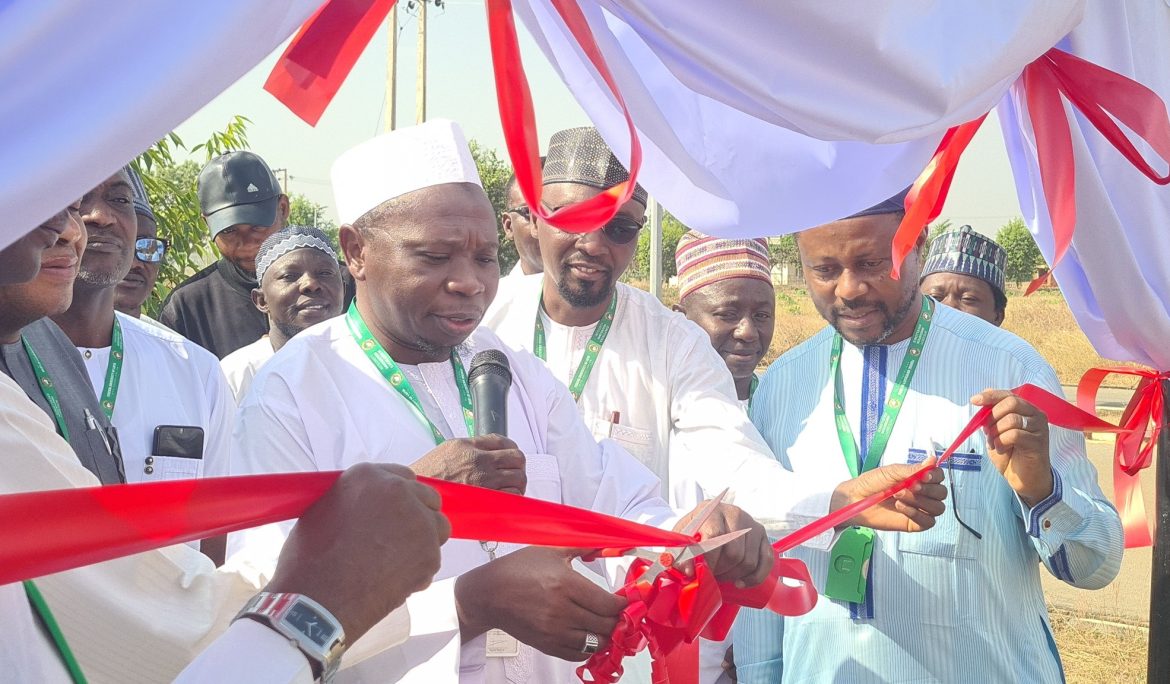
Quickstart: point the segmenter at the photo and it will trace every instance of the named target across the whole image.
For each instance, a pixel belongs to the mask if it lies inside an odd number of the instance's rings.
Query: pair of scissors
[[[694,559],[720,547],[748,533],[749,529],[742,529],[707,539],[699,540],[690,545],[678,547],[666,547],[659,551],[639,548],[629,549],[605,549],[596,554],[595,557],[617,557],[632,556],[649,561],[650,565],[641,576],[652,580],[668,568]],[[716,511],[728,493],[726,488],[715,498],[707,501],[695,516],[679,533],[692,538]]]

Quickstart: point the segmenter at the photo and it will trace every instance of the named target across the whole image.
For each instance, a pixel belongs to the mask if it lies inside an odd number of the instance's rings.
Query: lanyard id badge
[[[923,296],[920,314],[889,398],[885,406],[867,453],[863,461],[844,410],[840,360],[843,342],[839,334],[835,336],[830,361],[831,373],[834,379],[834,402],[835,421],[843,456],[852,476],[856,477],[878,465],[888,443],[923,352],[933,313],[933,299]],[[843,531],[831,549],[829,566],[824,595],[832,599],[856,603],[864,603],[875,539],[873,530],[861,527],[851,527]]]

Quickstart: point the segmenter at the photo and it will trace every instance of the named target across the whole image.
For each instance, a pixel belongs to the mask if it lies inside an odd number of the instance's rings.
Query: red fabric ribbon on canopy
[[[1053,230],[1054,244],[1053,269],[1061,261],[1071,244],[1076,224],[1075,163],[1070,126],[1064,105],[1065,98],[1131,163],[1153,182],[1163,185],[1170,183],[1170,173],[1161,176],[1145,159],[1118,124],[1123,124],[1148,144],[1159,157],[1170,163],[1170,120],[1165,103],[1149,88],[1127,77],[1054,47],[1024,68],[1021,80],[1035,139],[1041,182]],[[936,218],[944,202],[958,160],[984,116],[948,130],[928,166],[914,183],[906,201],[906,214],[897,231],[893,248],[893,276],[897,277],[903,260],[912,249],[923,227]],[[1048,276],[1043,276],[1031,282],[1025,293],[1030,294],[1040,287]]]
[[[579,5],[573,0],[549,0],[609,90],[625,117],[630,138],[631,155],[628,180],[604,191],[589,200],[565,206],[549,213],[541,202],[541,175],[538,144],[531,93],[522,65],[510,0],[486,0],[494,72],[500,116],[505,140],[520,190],[532,214],[561,230],[580,233],[596,230],[610,220],[633,195],[641,162],[641,147],[632,118]]]
[[[1118,434],[1115,443],[1113,469],[1114,499],[1123,522],[1126,549],[1151,546],[1152,538],[1140,485],[1140,471],[1152,465],[1157,439],[1163,426],[1165,400],[1164,393],[1164,381],[1170,379],[1170,373],[1131,367],[1107,366],[1088,369],[1081,379],[1077,391],[1077,404],[1082,410],[1095,413],[1097,393],[1104,379],[1112,373],[1140,377],[1138,385],[1123,412],[1120,424],[1124,431]]]
[[[315,126],[368,44],[395,4],[395,0],[327,0],[301,27],[277,62],[263,87],[310,126]]]
[[[603,226],[633,195],[641,160],[641,146],[631,117],[580,7],[572,0],[551,0],[552,4],[623,110],[630,136],[631,155],[628,180],[606,190],[591,199],[549,212],[541,203],[541,178],[535,120],[531,95],[521,59],[510,0],[487,0],[486,6],[498,103],[505,139],[521,192],[532,213],[558,228],[571,232],[590,232]],[[264,88],[310,125],[316,124],[396,1],[392,0],[328,0],[300,29],[274,67]]]

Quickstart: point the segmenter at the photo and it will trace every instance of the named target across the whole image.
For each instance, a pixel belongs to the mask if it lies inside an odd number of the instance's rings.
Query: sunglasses
[[[145,263],[160,263],[164,258],[168,245],[166,239],[156,238],[138,238],[135,243],[135,255],[138,260]]]
[[[637,238],[643,226],[643,222],[627,217],[619,216],[612,219],[601,228],[600,232],[612,243],[616,245],[625,245]],[[527,218],[529,214],[528,207],[523,207],[513,210]]]

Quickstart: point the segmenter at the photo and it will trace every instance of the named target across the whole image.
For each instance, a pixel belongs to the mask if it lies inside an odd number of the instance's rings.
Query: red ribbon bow
[[[1122,430],[1116,437],[1114,453],[1113,474],[1114,496],[1124,527],[1126,548],[1146,547],[1153,543],[1140,486],[1140,471],[1151,465],[1164,414],[1164,381],[1170,378],[1170,372],[1131,367],[1108,366],[1089,369],[1082,377],[1077,387],[1077,404],[1083,411],[1095,413],[1097,393],[1105,377],[1112,374],[1136,376],[1141,379],[1123,413],[1120,423]]]
[[[1117,123],[1121,122],[1149,145],[1163,160],[1170,161],[1170,120],[1165,103],[1149,88],[1127,77],[1053,47],[1023,70],[1021,81],[1036,142],[1039,170],[1054,237],[1053,270],[1062,259],[1071,243],[1076,224],[1075,163],[1070,127],[1062,99],[1066,99],[1129,161],[1153,182],[1163,185],[1170,183],[1170,173],[1160,176],[1144,158]],[[898,277],[901,263],[914,247],[923,227],[939,215],[960,157],[986,115],[948,130],[931,161],[913,185],[906,199],[906,212],[893,241],[893,276]],[[1040,287],[1048,276],[1043,276],[1031,282],[1025,293],[1030,294]]]

